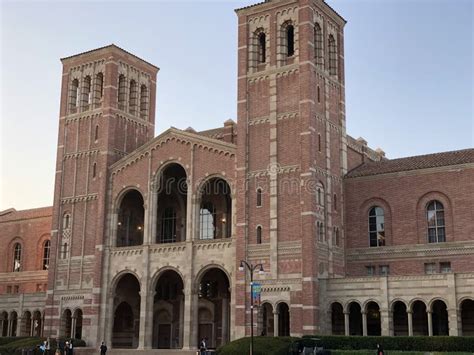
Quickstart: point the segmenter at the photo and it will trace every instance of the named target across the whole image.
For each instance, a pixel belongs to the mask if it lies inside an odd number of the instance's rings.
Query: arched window
[[[339,228],[338,227],[334,227],[334,244],[335,246],[339,246],[340,244]]]
[[[13,272],[17,272],[21,271],[22,257],[22,247],[20,243],[15,243],[13,249]]]
[[[257,207],[261,207],[262,205],[262,190],[263,189],[259,188],[257,189],[256,202]]]
[[[319,104],[321,102],[320,97],[320,87],[318,84],[317,89],[317,100]]]
[[[91,94],[91,77],[87,75],[84,79],[83,83],[82,94],[82,103],[81,105],[83,110],[88,110],[90,107],[92,95]]]
[[[318,151],[321,152],[322,148],[321,134],[318,134]]]
[[[214,205],[210,203],[206,203],[201,206],[200,213],[200,239],[214,239],[215,235],[215,231],[216,211]]]
[[[384,209],[378,206],[375,206],[370,209],[369,214],[368,223],[369,221],[369,243],[370,247],[376,247],[385,245],[385,235],[384,214]]]
[[[333,35],[329,35],[328,43],[329,55],[329,71],[330,75],[337,75],[337,53],[336,42]]]
[[[97,141],[99,137],[99,125],[96,125],[95,130],[94,140]]]
[[[262,227],[260,226],[258,226],[256,230],[256,238],[257,244],[261,244],[262,242]]]
[[[172,243],[176,242],[176,224],[177,218],[175,209],[171,207],[167,207],[164,211],[162,215],[161,234],[161,243]]]
[[[140,116],[142,119],[146,119],[148,116],[148,90],[147,86],[143,84],[140,89]]]
[[[314,45],[315,57],[316,65],[321,66],[323,63],[323,38],[321,26],[317,23],[316,22],[314,29]]]
[[[129,94],[129,113],[133,115],[137,114],[137,108],[138,102],[137,104],[138,98],[138,86],[136,81],[131,79],[130,83]]]
[[[69,229],[70,227],[70,215],[69,213],[65,213],[63,216],[63,229]]]
[[[42,269],[44,270],[48,270],[49,266],[50,258],[50,240],[48,240],[44,243],[43,248],[43,252]]]
[[[444,207],[442,203],[437,200],[433,200],[428,203],[427,207],[428,241],[430,243],[446,242],[445,226]]]
[[[96,173],[97,165],[94,161],[92,169],[92,177],[94,178],[96,177]]]
[[[62,259],[66,259],[68,255],[68,243],[63,243],[62,247],[61,254]]]
[[[338,209],[338,205],[337,194],[334,194],[333,197],[334,211],[337,211]]]
[[[96,75],[95,84],[94,94],[95,102],[95,107],[100,107],[102,101],[103,95],[104,80],[102,71]]]
[[[317,200],[317,204],[322,207],[323,207],[325,203],[324,200],[324,188],[323,186],[319,181],[316,186],[316,191],[317,197],[316,195]]]
[[[266,36],[264,32],[263,31],[259,33],[258,34],[258,63],[265,63],[266,61]]]
[[[126,96],[126,80],[124,75],[122,73],[119,77],[118,90],[118,108],[121,110],[125,110]]]
[[[78,79],[74,79],[71,84],[71,87],[69,101],[69,109],[70,113],[76,113],[77,111],[79,96],[79,81]]]
[[[295,51],[294,44],[294,28],[292,24],[287,24],[286,29],[286,51],[287,57],[289,57],[293,56]]]

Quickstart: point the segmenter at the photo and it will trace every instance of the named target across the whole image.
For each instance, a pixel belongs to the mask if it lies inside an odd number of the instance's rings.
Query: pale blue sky
[[[10,207],[20,209],[52,205],[57,136],[61,67],[59,58],[113,43],[159,66],[157,97],[156,134],[169,127],[204,129],[220,126],[228,118],[236,119],[236,16],[233,10],[259,1],[119,1],[83,2],[62,1],[0,1],[1,74],[0,210]],[[363,136],[373,148],[381,146],[390,158],[474,147],[473,60],[473,0],[327,0],[348,22],[345,31],[347,125],[348,133],[355,137]]]

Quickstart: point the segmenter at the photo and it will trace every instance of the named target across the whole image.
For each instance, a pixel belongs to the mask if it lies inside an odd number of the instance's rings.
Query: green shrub
[[[11,337],[9,338],[0,338],[3,339],[8,339],[8,342],[3,343],[3,345],[0,345],[0,355],[8,355],[21,354],[21,349],[38,349],[43,343],[46,338],[30,337]],[[85,347],[86,345],[84,340],[77,339],[73,339],[73,343],[74,347]],[[57,345],[55,339],[50,339],[51,350],[55,350]],[[60,338],[61,341],[65,342],[65,338]],[[38,355],[41,352],[37,351]]]
[[[254,337],[254,342],[253,355],[288,355],[288,352],[292,343],[298,340],[300,338],[284,337],[270,337],[260,336],[258,337]],[[248,354],[250,345],[250,338],[246,337],[231,342],[221,347],[217,351],[217,355],[237,355]]]
[[[381,336],[333,336],[316,335],[312,336],[304,336],[305,341],[311,341],[311,337],[319,339],[318,344],[326,349],[354,350],[375,349],[377,344],[381,344],[385,350],[416,351],[449,352],[472,351],[474,348],[474,337],[435,336],[431,337],[425,336],[415,336],[411,337],[405,336],[395,337]]]

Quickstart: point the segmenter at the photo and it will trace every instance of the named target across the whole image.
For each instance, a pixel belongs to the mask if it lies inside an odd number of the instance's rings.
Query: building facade
[[[379,335],[474,335],[474,149],[389,160],[381,149],[371,150],[363,138],[355,139],[346,134],[344,56],[344,19],[322,0],[273,0],[236,10],[238,18],[238,121],[227,120],[221,128],[198,132],[191,127],[185,130],[171,128],[154,138],[155,102],[158,68],[113,44],[63,59],[63,67],[54,204],[49,208],[23,211],[7,210],[0,213],[0,239],[6,246],[0,272],[0,316],[2,336],[37,334],[82,338],[94,346],[103,340],[117,348],[195,348],[200,338],[207,337],[212,348],[250,333],[249,272],[239,271],[242,259],[258,267],[253,280],[261,286],[260,300],[254,312],[255,334],[270,336],[314,334]]]

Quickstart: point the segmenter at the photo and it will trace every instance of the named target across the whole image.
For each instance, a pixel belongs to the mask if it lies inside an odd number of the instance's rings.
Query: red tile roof
[[[39,218],[44,217],[48,217],[52,216],[53,207],[41,207],[43,208],[38,208],[23,210],[18,211],[13,208],[2,211],[0,211],[0,222],[6,222],[18,220],[29,219]]]
[[[376,162],[366,162],[350,171],[346,176],[350,178],[375,175],[423,169],[474,163],[474,149],[465,149],[461,150],[423,155]]]

